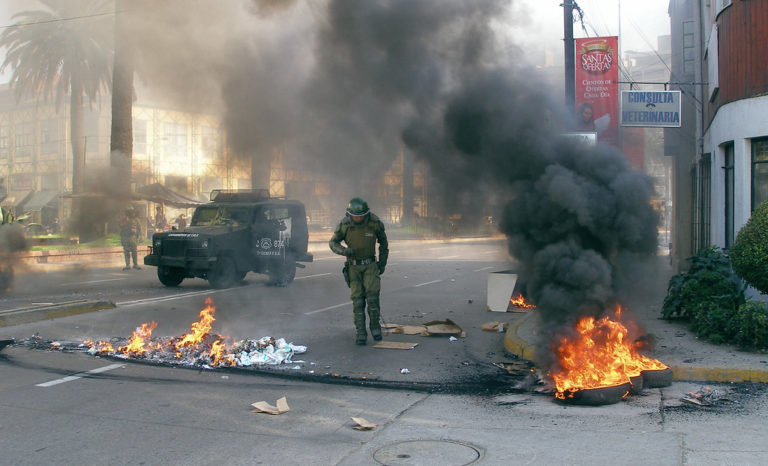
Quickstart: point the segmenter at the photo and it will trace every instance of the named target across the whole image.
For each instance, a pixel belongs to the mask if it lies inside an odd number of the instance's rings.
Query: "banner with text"
[[[619,119],[618,100],[618,72],[619,68],[618,45],[618,36],[575,39],[575,80],[576,132],[596,132],[598,142],[618,147],[619,143],[618,123]]]

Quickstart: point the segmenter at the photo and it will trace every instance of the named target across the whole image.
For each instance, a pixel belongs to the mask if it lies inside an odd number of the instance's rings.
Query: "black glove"
[[[350,248],[345,248],[343,252],[343,255],[348,258],[354,256],[354,250]]]
[[[383,262],[379,262],[377,263],[379,272],[380,275],[384,273],[386,265],[387,264],[381,263]]]

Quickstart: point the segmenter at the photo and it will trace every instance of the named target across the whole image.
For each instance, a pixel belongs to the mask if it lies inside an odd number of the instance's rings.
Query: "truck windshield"
[[[191,221],[190,226],[197,226],[231,225],[235,226],[246,225],[250,222],[250,210],[246,207],[214,206],[202,206],[197,207]]]

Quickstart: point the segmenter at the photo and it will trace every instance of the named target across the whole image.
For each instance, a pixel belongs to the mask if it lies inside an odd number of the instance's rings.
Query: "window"
[[[703,154],[696,171],[696,179],[694,185],[696,191],[695,196],[696,201],[695,205],[696,211],[694,215],[693,244],[693,250],[697,252],[711,245],[710,233],[711,217],[711,154]]]
[[[221,160],[223,156],[220,146],[219,136],[215,128],[208,126],[202,126],[202,146],[204,157],[210,160]]]
[[[725,242],[724,246],[727,250],[732,246],[734,238],[734,144],[731,142],[724,146],[724,200],[725,208],[724,212],[725,226]]]
[[[752,140],[752,210],[754,211],[757,206],[768,199],[768,137],[766,137]]]
[[[40,134],[41,154],[55,154],[57,151],[58,129],[57,124],[57,120],[53,119],[47,119],[40,122]]]
[[[99,153],[99,115],[96,111],[90,110],[84,110],[84,121],[83,132],[85,139],[85,149],[86,153]]]
[[[33,129],[31,123],[18,123],[14,129],[14,153],[15,157],[28,157],[32,155],[33,141]]]
[[[165,147],[164,154],[167,157],[186,157],[187,153],[187,126],[182,124],[169,123],[165,123],[164,126]]]
[[[10,131],[10,127],[5,125],[0,126],[0,159],[7,159],[9,155]]]
[[[147,144],[147,121],[145,120],[133,119],[132,123],[133,129],[133,152],[137,154],[146,154]]]

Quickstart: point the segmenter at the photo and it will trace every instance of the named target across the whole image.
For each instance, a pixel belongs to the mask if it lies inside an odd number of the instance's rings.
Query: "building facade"
[[[344,208],[338,188],[330,176],[312,172],[290,163],[278,147],[267,158],[269,162],[254,163],[250,158],[231,155],[219,118],[213,115],[186,112],[140,98],[133,105],[133,147],[131,184],[134,189],[158,183],[175,192],[200,201],[207,201],[212,189],[250,189],[254,187],[268,187],[271,194],[300,200],[306,204],[310,224],[320,229],[332,226]],[[71,213],[71,201],[65,196],[72,191],[72,151],[70,142],[68,101],[62,103],[58,111],[52,103],[30,99],[17,102],[8,84],[0,86],[0,205],[18,218],[45,225],[53,224],[55,219],[67,219]],[[414,212],[423,217],[428,216],[426,170],[424,164],[409,162],[403,151],[393,155],[394,163],[375,183],[375,204],[383,220],[391,224],[399,224],[403,218],[404,190],[410,188]],[[86,191],[106,191],[100,183],[108,179],[111,123],[111,107],[108,97],[86,105],[84,129]],[[146,202],[138,205],[142,218],[155,210],[153,204]],[[186,210],[170,208],[166,215],[170,219]],[[403,184],[411,176],[413,184]]]
[[[768,2],[744,0],[671,0],[669,8],[673,46],[672,80],[683,93],[683,124],[679,130],[671,129],[666,131],[668,155],[675,157],[674,257],[680,268],[684,267],[684,259],[713,244],[727,250],[757,205],[768,199],[768,51]]]

